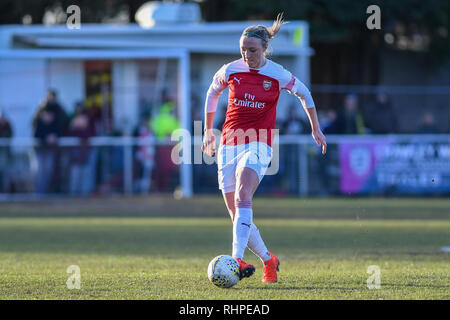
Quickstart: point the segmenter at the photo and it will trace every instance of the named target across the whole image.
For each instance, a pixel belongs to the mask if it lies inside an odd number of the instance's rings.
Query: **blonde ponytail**
[[[255,37],[261,39],[263,47],[269,46],[269,41],[272,40],[279,31],[284,24],[289,23],[283,20],[283,13],[279,13],[273,23],[272,27],[266,28],[265,26],[259,25],[247,27],[243,32],[241,36],[244,37]],[[265,55],[270,54],[271,50],[270,48],[265,51]]]
[[[272,40],[279,31],[284,24],[289,23],[284,20],[283,15],[284,14],[283,12],[278,14],[276,19],[271,27],[267,28],[267,30],[269,34],[269,39]]]

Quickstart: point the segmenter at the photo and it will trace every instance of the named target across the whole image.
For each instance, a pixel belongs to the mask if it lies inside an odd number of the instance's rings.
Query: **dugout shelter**
[[[223,64],[239,58],[239,39],[242,32],[249,25],[262,24],[270,27],[271,21],[215,22],[194,21],[156,24],[146,29],[137,24],[112,25],[100,24],[81,24],[79,29],[70,29],[65,25],[46,26],[42,25],[9,25],[0,27],[0,106],[12,123],[16,138],[28,138],[32,136],[31,121],[40,103],[49,88],[57,90],[59,100],[68,113],[72,112],[77,101],[85,101],[88,105],[100,107],[111,117],[111,124],[126,135],[131,133],[146,106],[162,103],[165,95],[169,96],[176,104],[176,114],[182,127],[191,130],[193,120],[202,120],[204,97],[214,74]],[[287,68],[308,86],[310,77],[310,57],[314,51],[309,47],[309,36],[308,23],[304,21],[291,21],[284,26],[271,44],[273,52],[271,58]],[[192,171],[190,166],[181,166],[180,181],[185,196],[192,195]],[[288,95],[281,95],[279,103],[279,113],[283,113],[286,106],[294,102],[295,98]],[[219,101],[220,105],[226,105],[226,92]]]

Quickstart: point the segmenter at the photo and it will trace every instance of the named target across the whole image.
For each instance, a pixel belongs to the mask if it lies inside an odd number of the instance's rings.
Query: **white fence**
[[[414,135],[327,135],[328,153],[324,157],[310,135],[281,135],[274,147],[274,157],[278,157],[280,165],[277,175],[265,177],[257,191],[262,194],[282,196],[340,195],[363,194],[386,195],[450,195],[450,134]],[[158,192],[172,192],[176,189],[179,194],[186,196],[195,194],[217,192],[217,168],[214,162],[201,154],[201,136],[196,136],[191,142],[192,149],[187,153],[181,152],[183,162],[178,165],[172,165],[170,181],[162,188],[158,187],[160,173],[164,170],[164,164],[158,163],[159,147],[166,147],[166,154],[181,154],[172,148],[177,145],[181,146],[180,141],[148,139],[133,137],[96,137],[89,139],[90,152],[94,154],[90,171],[85,172],[93,181],[91,189],[82,195],[102,193],[115,193],[128,194]],[[25,199],[50,195],[65,195],[72,194],[69,187],[75,183],[73,173],[74,166],[71,159],[80,146],[80,139],[65,137],[59,139],[57,151],[50,173],[53,177],[58,170],[58,178],[49,178],[54,185],[44,194],[36,195],[36,179],[41,169],[38,157],[38,141],[34,139],[0,139],[0,177],[1,199],[8,201],[16,198]],[[139,147],[155,147],[155,160],[149,174],[138,160]],[[149,179],[153,186],[143,191],[138,185],[142,179]],[[114,187],[108,186],[106,181],[114,181]],[[113,175],[118,172],[118,179]]]

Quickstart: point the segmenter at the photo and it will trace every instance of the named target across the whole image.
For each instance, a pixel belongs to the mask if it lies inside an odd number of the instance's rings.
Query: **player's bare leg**
[[[226,203],[227,210],[229,214],[232,221],[234,221],[235,211],[235,193],[233,190],[232,192],[224,193],[223,194],[225,205]]]

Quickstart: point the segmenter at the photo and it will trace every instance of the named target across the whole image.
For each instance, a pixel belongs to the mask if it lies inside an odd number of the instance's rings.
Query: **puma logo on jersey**
[[[241,224],[246,226],[250,228],[251,226],[251,224],[241,223]]]
[[[240,86],[240,81],[242,78],[237,79],[235,76],[234,79]]]

